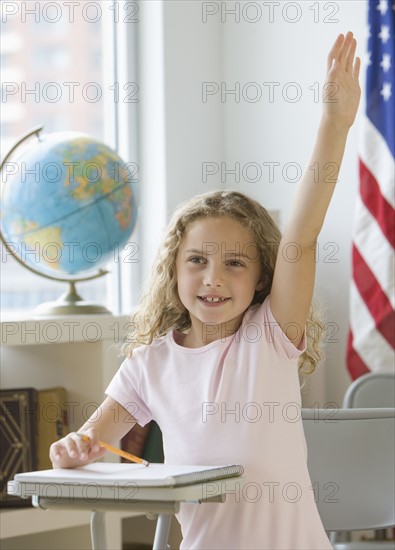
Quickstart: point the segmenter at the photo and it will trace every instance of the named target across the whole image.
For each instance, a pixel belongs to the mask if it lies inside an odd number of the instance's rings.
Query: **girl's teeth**
[[[216,298],[204,298],[205,301],[212,302],[216,302],[223,301],[226,299]]]

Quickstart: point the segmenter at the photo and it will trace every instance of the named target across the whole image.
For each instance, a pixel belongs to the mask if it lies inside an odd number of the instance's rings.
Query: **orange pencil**
[[[138,463],[143,464],[148,467],[150,463],[143,459],[112,446],[102,441],[97,442],[109,451],[130,461]],[[88,436],[78,433],[76,434],[84,441],[90,441],[90,438]]]

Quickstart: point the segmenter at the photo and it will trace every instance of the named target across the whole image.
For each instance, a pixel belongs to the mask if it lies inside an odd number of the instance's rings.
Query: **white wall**
[[[287,218],[296,184],[283,179],[281,171],[291,161],[303,168],[308,161],[321,111],[321,104],[314,101],[314,93],[309,87],[324,83],[327,52],[338,33],[351,29],[360,41],[359,54],[363,56],[366,34],[367,0],[338,0],[334,2],[281,2],[270,10],[267,2],[212,2],[164,0],[163,6],[165,138],[164,145],[166,163],[165,198],[162,209],[167,218],[177,204],[197,193],[216,188],[237,188],[262,202],[267,208],[280,210],[282,224]],[[317,402],[322,406],[329,402],[341,403],[344,392],[350,381],[345,366],[345,352],[348,327],[348,303],[353,205],[358,186],[357,143],[357,122],[350,134],[339,183],[319,239],[320,255],[317,267],[316,292],[325,303],[328,328],[328,340],[339,340],[326,345],[326,363],[312,379],[304,400],[305,406]],[[209,81],[228,91],[240,82],[240,100],[236,103],[234,95],[217,93],[202,99],[202,90]],[[282,92],[289,82],[298,83],[301,99],[293,103],[284,99]],[[221,163],[231,170],[236,162],[240,163],[240,182],[232,174],[221,174]],[[218,174],[202,177],[203,163],[212,163],[211,169],[218,165]],[[279,162],[274,181],[269,182],[269,169],[262,163]],[[274,93],[274,102],[269,101],[268,82],[280,82]],[[261,166],[262,175],[252,169],[243,175],[243,169],[248,162]],[[155,240],[159,240],[159,227],[151,229]],[[261,90],[261,99],[253,102],[254,92]],[[239,22],[230,12],[239,10]],[[292,179],[296,173],[291,170],[285,178]],[[151,181],[146,181],[147,188],[154,192]],[[338,333],[331,336],[331,329],[337,327]],[[151,162],[155,163],[155,155],[148,156]],[[336,263],[329,263],[331,252]],[[288,88],[289,98],[294,89]],[[255,175],[259,181],[251,182]]]
[[[201,174],[202,162],[213,157],[222,158],[224,154],[223,125],[222,109],[217,106],[202,103],[201,95],[202,81],[207,80],[218,81],[222,74],[223,60],[222,42],[223,30],[219,21],[209,26],[202,23],[202,3],[198,1],[178,1],[164,1],[165,57],[166,131],[168,211],[169,215],[181,201],[211,189],[211,183],[203,184]]]

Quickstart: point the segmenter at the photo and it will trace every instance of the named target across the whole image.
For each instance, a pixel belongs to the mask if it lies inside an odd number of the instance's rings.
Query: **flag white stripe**
[[[395,208],[394,186],[395,170],[395,161],[384,139],[365,114],[361,119],[361,130],[362,134],[359,145],[360,157],[363,162],[375,178],[380,188],[381,193],[389,203]]]
[[[378,223],[375,217],[373,217],[362,201],[358,194],[356,201],[354,232],[353,240],[365,262],[373,273],[377,281],[388,298],[393,308],[395,308],[395,288],[394,251],[391,245],[384,236]]]
[[[350,320],[351,328],[353,335],[353,347],[363,361],[372,372],[385,371],[394,371],[394,351],[392,347],[376,328],[374,320],[366,306],[353,280],[350,289],[351,305]]]

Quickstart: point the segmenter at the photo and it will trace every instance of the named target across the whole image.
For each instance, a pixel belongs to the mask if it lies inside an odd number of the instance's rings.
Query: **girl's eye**
[[[189,257],[189,261],[192,263],[197,263],[195,264],[203,263],[205,261],[204,258],[195,256],[190,258]]]
[[[229,266],[230,265],[233,267],[241,267],[245,264],[243,264],[239,261],[237,260],[233,260],[229,262]]]

